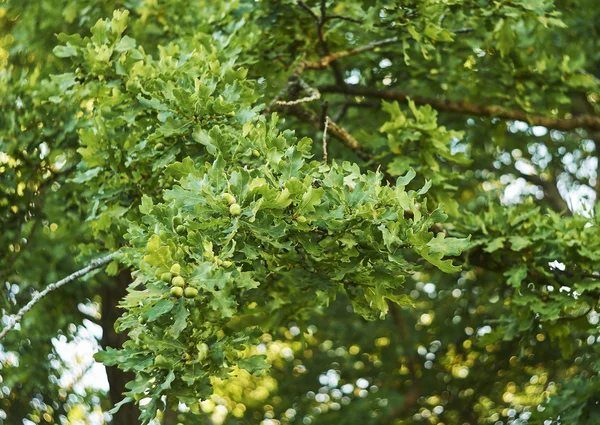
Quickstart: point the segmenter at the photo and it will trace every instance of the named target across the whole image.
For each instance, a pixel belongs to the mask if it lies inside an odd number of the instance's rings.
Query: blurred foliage
[[[45,298],[0,343],[0,423],[104,423],[119,409],[136,409],[141,423],[190,424],[441,424],[595,424],[600,402],[598,340],[600,276],[599,202],[600,92],[599,10],[595,0],[368,0],[360,1],[234,0],[230,1],[180,0],[4,0],[0,2],[0,256],[3,323],[36,293],[103,253],[121,250],[118,260]],[[116,409],[110,399],[93,362],[65,358],[63,345],[93,344],[112,331],[102,319],[111,311],[121,316],[114,328],[128,338],[122,348],[105,342],[96,360],[135,374]],[[531,122],[500,119],[482,108],[488,104],[530,114]],[[128,292],[118,305],[107,297],[120,276],[131,276]],[[323,91],[319,100],[298,103],[307,87]],[[587,124],[565,130],[564,120],[587,115]],[[326,164],[322,142],[325,116],[330,117]],[[313,65],[336,52],[347,52],[323,66]],[[348,94],[348,87],[360,88],[365,95]],[[276,104],[281,99],[297,104],[287,107]],[[549,125],[533,125],[541,115]]]

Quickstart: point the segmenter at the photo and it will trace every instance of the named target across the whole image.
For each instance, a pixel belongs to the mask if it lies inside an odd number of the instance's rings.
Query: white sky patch
[[[536,172],[536,170],[534,166],[528,162],[520,159],[515,162],[515,166],[518,170],[524,174],[530,175],[534,175]]]
[[[358,84],[360,80],[360,72],[358,69],[354,69],[350,71],[350,76],[345,79],[345,82],[348,84],[355,85],[353,84]]]
[[[392,63],[389,59],[385,58],[380,61],[379,66],[381,68],[386,68],[392,65]]]
[[[492,328],[489,326],[487,325],[482,327],[477,330],[477,335],[479,336],[483,336],[487,334],[492,332]]]
[[[84,326],[80,326],[74,339],[70,343],[64,335],[53,339],[53,344],[58,354],[68,367],[68,369],[63,371],[59,381],[60,385],[65,388],[73,386],[73,390],[78,393],[82,393],[87,388],[103,391],[109,391],[109,386],[105,366],[95,361],[93,356],[100,348],[98,341],[102,334],[102,328],[98,325],[88,320],[84,320]]]
[[[369,386],[369,381],[363,378],[359,378],[356,382],[356,386],[360,388],[365,389]]]
[[[424,292],[430,294],[435,292],[436,288],[435,284],[431,283],[426,283],[423,287]]]
[[[589,216],[590,212],[593,208],[595,201],[596,196],[594,191],[588,186],[584,185],[580,185],[575,189],[567,192],[567,196],[566,197],[569,207],[572,211],[577,212],[585,216]]]

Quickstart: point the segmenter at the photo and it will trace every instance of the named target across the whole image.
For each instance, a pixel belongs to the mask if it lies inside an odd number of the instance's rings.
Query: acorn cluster
[[[198,295],[198,290],[195,288],[186,285],[185,279],[180,275],[181,271],[181,267],[178,263],[174,263],[171,267],[169,272],[162,273],[160,277],[162,281],[166,283],[170,283],[172,286],[170,290],[170,294],[178,298],[183,296],[186,298],[196,298]]]
[[[222,198],[226,201],[229,206],[229,211],[231,215],[235,217],[240,215],[242,211],[241,207],[237,202],[236,198],[231,194],[226,192],[227,193],[223,193]]]
[[[183,224],[183,220],[180,216],[177,216],[173,217],[173,228],[177,233],[181,235],[182,233],[183,235],[186,230],[186,228]]]

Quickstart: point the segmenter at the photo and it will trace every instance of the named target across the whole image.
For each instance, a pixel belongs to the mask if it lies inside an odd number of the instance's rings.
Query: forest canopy
[[[237,424],[510,425],[596,424],[600,408],[599,308],[600,278],[600,9],[595,0],[104,0],[0,0],[0,274],[2,281],[0,347],[0,424],[229,425]]]

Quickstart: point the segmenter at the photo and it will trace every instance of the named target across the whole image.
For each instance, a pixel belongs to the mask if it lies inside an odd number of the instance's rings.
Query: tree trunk
[[[178,416],[177,411],[170,408],[167,408],[163,413],[163,418],[162,425],[176,425],[178,422]]]
[[[115,333],[114,324],[117,318],[121,316],[121,311],[117,307],[119,302],[126,294],[126,289],[131,280],[130,274],[129,270],[125,269],[119,273],[113,281],[102,287],[101,294],[102,299],[101,324],[103,329],[102,346],[106,349],[107,347],[120,348],[127,339],[127,335]],[[110,387],[109,392],[109,397],[110,401],[113,406],[124,398],[122,394],[126,391],[125,384],[134,378],[134,374],[130,372],[124,372],[118,369],[116,365],[111,367],[106,367],[107,374]],[[112,425],[137,425],[141,423],[138,418],[139,414],[139,410],[135,404],[131,403],[127,403],[120,408],[118,412],[113,415]]]

